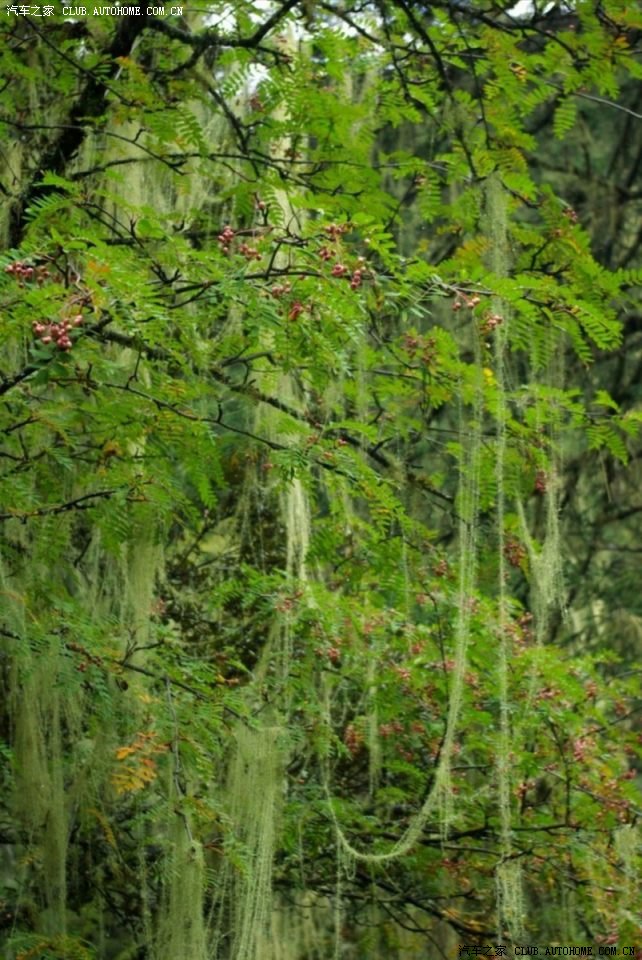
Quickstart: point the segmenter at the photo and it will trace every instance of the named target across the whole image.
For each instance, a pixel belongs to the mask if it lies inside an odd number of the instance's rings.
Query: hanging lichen
[[[417,842],[431,819],[437,814],[441,837],[446,838],[454,817],[451,765],[457,739],[465,683],[478,558],[477,546],[480,478],[480,457],[482,406],[481,369],[478,381],[473,391],[473,408],[469,420],[465,415],[462,403],[459,412],[461,443],[460,479],[457,507],[459,522],[459,571],[456,618],[454,626],[454,655],[445,722],[445,732],[431,786],[421,807],[397,841],[386,852],[376,853],[360,850],[352,844],[339,821],[332,801],[329,764],[323,763],[325,788],[338,841],[349,856],[355,860],[376,863],[397,859],[408,853]],[[326,724],[331,727],[331,693],[325,684],[324,696]]]
[[[259,947],[259,955],[266,960],[326,960],[330,954],[333,932],[333,919],[332,908],[327,899],[309,891],[297,891],[295,902],[278,895],[275,896],[269,935]]]
[[[256,729],[242,726],[237,729],[228,786],[227,804],[236,842],[241,846],[238,869],[230,884],[230,897],[232,924],[232,943],[230,957],[234,960],[262,960],[260,946],[269,934],[272,911],[272,878],[279,814],[283,796],[283,775],[285,759],[282,728],[272,726]]]
[[[202,845],[193,836],[187,820],[181,815],[174,815],[173,822],[169,835],[169,853],[163,898],[161,906],[159,924],[154,950],[155,960],[164,960],[171,957],[183,957],[192,960],[210,960],[204,914],[205,868]]]
[[[137,645],[142,646],[148,641],[153,597],[157,583],[162,571],[163,557],[160,544],[154,541],[154,531],[141,528],[135,529],[132,539],[127,543],[126,573],[125,577],[126,595],[126,622]]]
[[[379,784],[382,770],[382,752],[379,731],[379,717],[377,705],[377,686],[376,682],[377,662],[377,649],[371,649],[367,666],[367,713],[366,720],[368,755],[369,794],[373,798]]]
[[[55,648],[48,650],[44,645],[33,658],[23,660],[20,678],[15,686],[12,698],[15,718],[16,814],[26,827],[30,841],[40,861],[41,887],[43,898],[42,927],[44,932],[53,935],[66,933],[66,877],[69,824],[64,779],[65,760],[62,740],[59,666]]]
[[[621,863],[621,867],[624,877],[624,882],[621,894],[621,908],[628,919],[633,919],[634,905],[639,903],[641,884],[639,866],[642,853],[642,844],[638,825],[629,823],[621,826],[616,831],[614,837],[615,851]]]
[[[496,757],[498,801],[500,820],[500,860],[496,868],[498,921],[498,935],[502,936],[505,929],[514,940],[521,938],[523,927],[523,898],[521,888],[521,869],[518,861],[513,859],[512,822],[511,756],[512,738],[510,708],[509,665],[510,649],[509,616],[506,586],[507,580],[507,564],[504,547],[506,540],[506,426],[508,415],[506,396],[507,386],[505,362],[510,324],[508,305],[499,297],[491,297],[491,312],[502,319],[494,330],[496,395],[495,410],[496,434],[495,452],[496,508],[498,540],[498,644],[497,677],[499,708],[499,728]],[[509,272],[506,192],[498,175],[488,177],[486,188],[486,215],[489,240],[489,266],[496,278],[506,277]]]
[[[354,875],[354,861],[346,849],[339,836],[337,836],[336,849],[336,871],[334,895],[334,945],[333,960],[340,960],[343,952],[343,946],[342,942],[344,919],[344,902],[343,898],[344,880],[348,878],[352,879]]]
[[[538,435],[546,435],[549,449],[547,462],[536,471],[535,491],[544,502],[544,523],[539,545],[532,534],[523,502],[518,498],[517,505],[522,540],[528,552],[531,598],[530,605],[534,619],[536,644],[540,646],[548,637],[553,615],[557,611],[565,614],[565,579],[563,571],[560,526],[560,499],[563,467],[560,422],[561,411],[554,406],[543,418],[539,393],[540,382],[550,389],[561,390],[564,382],[564,352],[557,348],[556,331],[550,326],[544,335],[546,364],[542,373],[536,336],[534,337],[530,365],[535,405],[535,429]],[[536,678],[534,673],[529,698],[533,695]]]

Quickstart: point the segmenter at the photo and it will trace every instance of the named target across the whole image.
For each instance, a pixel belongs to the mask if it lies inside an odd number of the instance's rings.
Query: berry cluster
[[[470,296],[460,291],[457,295],[452,307],[453,311],[457,312],[463,308],[471,309],[478,305],[481,301],[480,295],[474,294]]]
[[[437,343],[434,337],[427,338],[422,336],[408,333],[404,338],[404,345],[410,357],[413,358],[419,354],[421,359],[426,366],[430,366],[434,362],[437,357]]]
[[[276,284],[271,287],[271,294],[275,299],[279,299],[285,295],[291,292],[293,286],[288,282],[281,284]]]
[[[537,785],[535,779],[529,779],[520,782],[515,789],[515,794],[519,801],[523,802],[528,792],[534,790]]]
[[[363,271],[362,267],[357,267],[353,272],[351,278],[350,287],[354,290],[361,286],[363,275]],[[363,262],[363,258],[359,258],[359,262]]]
[[[228,224],[226,224],[217,238],[220,246],[221,252],[227,255],[230,253],[232,244],[237,236],[237,232]],[[243,242],[238,246],[238,252],[248,261],[261,259],[261,255],[258,249]]]
[[[261,255],[257,248],[252,247],[245,243],[241,243],[239,246],[239,252],[248,260],[257,260],[261,258]]]
[[[539,494],[543,494],[547,492],[548,486],[548,479],[546,471],[539,469],[536,473],[534,487],[535,492]]]
[[[353,723],[349,723],[345,729],[343,739],[344,744],[353,757],[359,753],[364,743],[364,735],[362,731],[357,729]]]
[[[217,238],[221,247],[221,251],[225,254],[229,254],[230,246],[234,239],[236,234],[229,224],[224,226],[222,231]]]
[[[82,309],[91,309],[91,295],[85,290],[80,293],[74,293],[66,303],[62,317],[56,321],[36,320],[32,321],[32,330],[36,340],[46,347],[51,345],[64,352],[71,350],[73,341],[70,335],[72,331],[82,325],[84,320]],[[16,279],[19,286],[23,287],[26,283],[35,282],[40,286],[54,276],[45,263],[55,264],[54,257],[39,254],[38,259],[46,261],[33,265],[24,260],[17,260],[5,267],[5,272]],[[73,283],[79,286],[80,276],[76,273],[73,277]],[[60,271],[56,268],[59,276],[63,276]]]
[[[341,660],[342,654],[342,648],[344,641],[342,637],[336,636],[328,644],[316,648],[315,651],[316,656],[321,659],[326,658],[333,664],[337,663]]]
[[[53,343],[57,348],[65,352],[69,351],[72,347],[73,343],[69,335],[72,330],[82,325],[84,319],[82,314],[78,314],[69,319],[56,322],[42,322],[34,321],[32,325],[33,332],[40,343],[46,346]]]
[[[292,304],[288,314],[288,319],[292,321],[296,320],[300,314],[304,312],[305,306],[301,301],[297,300]]]
[[[357,267],[352,269],[342,262],[337,262],[332,266],[331,276],[338,278],[344,277],[350,280],[351,289],[356,290],[361,286],[365,272],[364,268],[365,258],[359,257],[357,261]],[[351,223],[338,224],[332,223],[324,226],[324,231],[330,243],[334,243],[340,240],[341,236],[351,229]],[[335,259],[338,255],[338,251],[325,244],[319,250],[318,254],[320,259],[325,262]]]
[[[355,290],[362,285],[364,273],[363,263],[365,258],[360,257],[358,260],[359,266],[352,271],[343,263],[336,263],[332,268],[331,275],[338,278],[343,277],[349,278],[351,289]],[[329,258],[323,254],[328,250],[324,247],[320,253],[321,258],[326,260]]]
[[[404,732],[403,724],[399,721],[394,721],[390,723],[383,723],[379,725],[379,735],[383,738],[388,738],[395,734],[400,734]]]
[[[500,314],[486,313],[484,316],[480,329],[481,333],[485,336],[489,335],[495,328],[503,323],[503,318]]]
[[[530,644],[533,640],[533,632],[532,625],[533,617],[531,613],[526,612],[515,619],[509,619],[504,626],[504,631],[505,635],[514,645],[516,650],[522,649],[526,644]]]
[[[278,612],[285,613],[290,611],[295,608],[298,602],[303,595],[303,590],[296,590],[292,595],[282,597],[275,603],[275,608]]]
[[[596,745],[593,739],[589,737],[580,737],[573,742],[573,757],[576,762],[583,762],[585,759],[586,753]]]
[[[437,563],[434,568],[434,575],[439,578],[445,577],[449,576],[450,572],[450,568],[448,562],[445,558],[441,558]]]
[[[10,275],[14,276],[20,285],[23,286],[25,282],[35,281],[40,285],[50,278],[51,274],[47,267],[43,265],[39,265],[33,266],[23,261],[18,260],[10,264],[5,267],[5,272]]]
[[[505,542],[503,551],[505,557],[510,565],[516,568],[520,567],[526,558],[526,551],[523,545],[517,540],[510,538]]]
[[[348,232],[350,228],[350,224],[348,223],[339,224],[335,223],[331,223],[324,227],[324,231],[329,238],[334,242],[344,234]]]

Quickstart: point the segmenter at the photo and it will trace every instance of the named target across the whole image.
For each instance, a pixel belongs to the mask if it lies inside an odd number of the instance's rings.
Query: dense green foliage
[[[622,466],[639,453],[635,386],[638,295],[642,14],[621,0],[516,16],[505,4],[287,3],[261,6],[246,1],[176,17],[86,15],[78,21],[11,15],[1,22],[2,226],[0,409],[0,640],[3,660],[1,934],[7,958],[296,960],[424,956],[463,943],[633,943],[639,936],[639,653],[601,628],[616,605],[589,575],[606,523],[639,515]],[[617,527],[617,544],[632,550],[632,528]],[[617,602],[632,624],[638,595]],[[585,514],[594,539],[564,517]],[[619,146],[613,157],[599,137],[603,128]]]

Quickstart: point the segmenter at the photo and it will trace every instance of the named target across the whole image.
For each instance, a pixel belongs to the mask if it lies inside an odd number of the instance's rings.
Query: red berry
[[[296,320],[300,314],[305,310],[304,306],[301,302],[297,300],[293,304],[289,312],[288,316],[290,320]]]
[[[546,493],[547,489],[547,484],[548,480],[546,472],[543,470],[538,470],[536,474],[534,488],[537,493],[541,494]]]

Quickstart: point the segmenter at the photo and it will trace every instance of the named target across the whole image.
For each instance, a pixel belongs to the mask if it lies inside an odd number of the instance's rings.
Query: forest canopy
[[[239,0],[196,7],[7,7],[0,23],[0,684],[0,945],[7,960],[397,960],[455,956],[480,947],[510,956],[522,945],[642,946],[640,907],[642,785],[640,531],[642,104],[642,11],[623,0],[561,4],[390,0]]]

